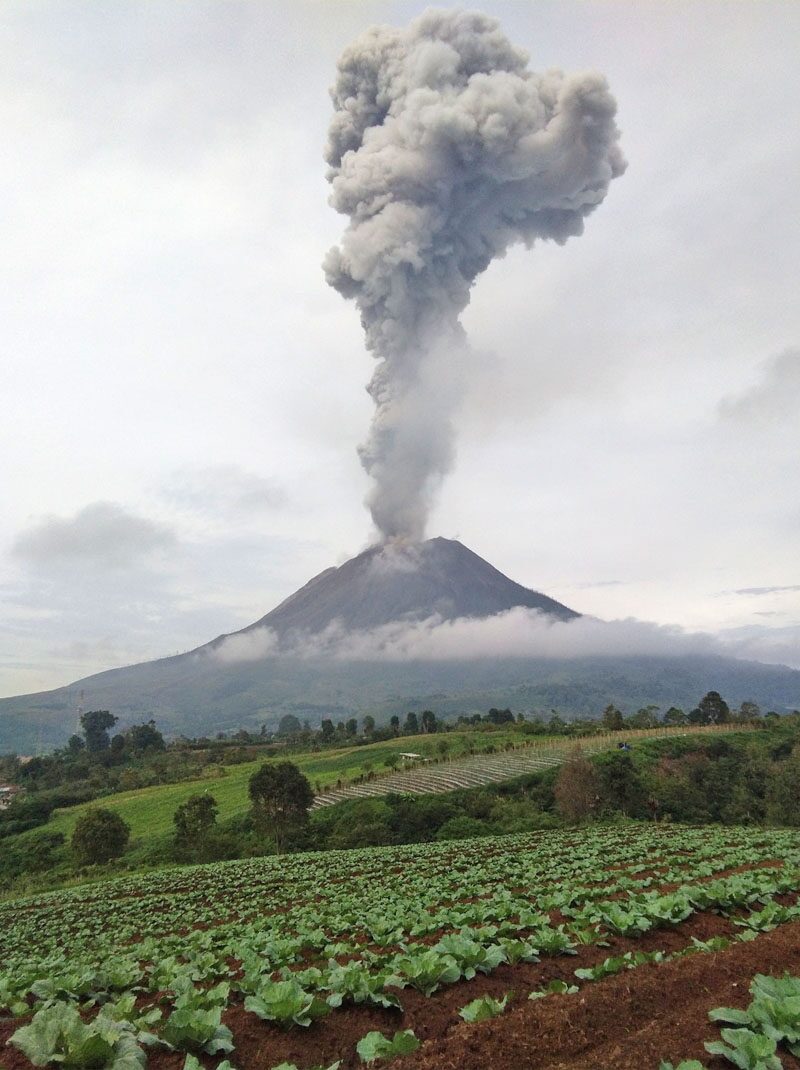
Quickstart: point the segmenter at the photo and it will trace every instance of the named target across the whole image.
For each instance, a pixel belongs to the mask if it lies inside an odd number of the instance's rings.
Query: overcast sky
[[[361,550],[371,536],[357,451],[372,413],[364,387],[373,369],[354,308],[326,286],[320,264],[346,224],[328,205],[322,151],[331,108],[327,93],[341,49],[372,22],[404,24],[426,4],[281,0],[5,1],[0,9],[1,228],[0,695],[51,688],[98,670],[184,650],[255,620],[317,572]],[[800,214],[797,210],[800,7],[796,2],[484,2],[537,69],[601,70],[616,96],[628,169],[575,241],[515,250],[478,280],[464,323],[479,359],[465,373],[466,398],[458,419],[458,460],[433,513],[429,534],[457,537],[512,577],[586,613],[676,625],[739,638],[753,632],[765,658],[800,665],[800,302]]]

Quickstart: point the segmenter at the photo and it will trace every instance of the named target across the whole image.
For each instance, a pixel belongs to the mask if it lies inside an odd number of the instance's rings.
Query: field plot
[[[759,974],[800,976],[800,835],[796,831],[632,825],[452,843],[251,860],[169,871],[11,902],[0,908],[0,1067],[17,1070],[66,1054],[68,1065],[182,1069],[188,1051],[209,1069],[226,1061],[242,1070],[266,1070],[288,1062],[304,1070],[341,1061],[343,1070],[395,1048],[407,1052],[390,1065],[397,1069],[645,1068],[693,1057],[714,1068],[733,1065],[704,1051],[704,1042],[720,1042],[720,1024],[708,1020],[714,1007],[747,1008],[751,980]],[[785,1067],[800,1066],[784,1042],[772,1041]],[[81,1051],[106,1052],[91,1064]],[[800,1042],[800,998],[794,1011]]]

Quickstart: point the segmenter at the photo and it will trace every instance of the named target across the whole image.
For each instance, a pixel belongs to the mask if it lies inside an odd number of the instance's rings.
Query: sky
[[[76,4],[59,0],[6,0],[0,9],[0,111],[6,147],[0,162],[0,399],[0,696],[40,691],[107,668],[184,651],[252,622],[315,574],[365,548],[372,536],[357,446],[365,438],[373,406],[364,388],[373,370],[355,308],[326,284],[320,264],[347,222],[329,206],[323,153],[337,56],[373,22],[403,25],[426,4],[319,0],[147,0]],[[800,215],[797,210],[800,5],[786,3],[484,0],[480,5],[529,56],[532,69],[601,70],[615,94],[627,168],[577,240],[514,249],[479,278],[463,320],[474,356],[465,367],[455,463],[433,510],[427,534],[458,538],[508,575],[586,614],[708,633],[759,659],[800,666],[800,302]]]

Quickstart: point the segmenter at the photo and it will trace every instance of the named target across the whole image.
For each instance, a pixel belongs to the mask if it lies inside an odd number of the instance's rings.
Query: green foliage
[[[274,837],[278,854],[284,848],[290,830],[307,822],[309,809],[313,801],[313,791],[308,780],[292,762],[281,762],[273,765],[265,764],[250,778],[248,790],[252,806],[252,818],[256,827]]]
[[[221,1017],[231,989],[226,981],[207,989],[198,989],[193,984],[190,976],[182,972],[173,986],[176,993],[173,1004],[174,1008],[164,1024],[161,1035],[167,1045],[184,1051],[197,1052],[201,1051],[211,1055],[230,1052],[234,1047],[232,1035],[227,1026],[221,1024]]]
[[[412,1030],[396,1031],[394,1036],[390,1039],[377,1031],[368,1032],[358,1043],[356,1047],[357,1052],[363,1062],[371,1063],[379,1059],[388,1060],[402,1055],[409,1054],[416,1050],[420,1043]]]
[[[215,829],[218,809],[215,798],[209,792],[192,796],[175,811],[174,819],[175,831],[175,844],[180,852],[196,855],[207,852],[210,837]]]
[[[274,1021],[283,1026],[287,1027],[293,1024],[308,1027],[315,1019],[325,1016],[331,1009],[326,1002],[307,992],[295,980],[273,981],[265,979],[254,994],[245,998],[245,1009],[263,1019],[269,1021]]]
[[[92,1022],[84,1023],[76,1007],[71,1004],[58,1002],[40,1009],[28,1025],[21,1027],[11,1036],[10,1043],[20,1049],[34,1066],[41,1067],[54,1062],[76,1070],[95,1070],[102,1067],[111,1070],[141,1070],[146,1064],[145,1053],[138,1044],[129,1023],[116,1021],[102,1012]]]
[[[699,1060],[683,1060],[675,1067],[671,1062],[663,1061],[659,1064],[659,1070],[706,1070],[706,1067]]]
[[[459,1012],[460,1017],[470,1023],[479,1022],[502,1014],[506,1009],[510,998],[508,993],[500,1000],[487,996],[476,999],[463,1007]]]
[[[550,980],[543,988],[531,992],[528,997],[529,1000],[537,1000],[553,994],[575,994],[579,991],[578,986],[569,984],[561,980]]]
[[[76,825],[71,838],[71,847],[79,864],[89,865],[107,862],[124,854],[130,835],[129,827],[118,814],[110,810],[97,808],[91,808],[84,813]]]
[[[709,1053],[722,1056],[742,1070],[782,1070],[782,1063],[775,1054],[777,1045],[775,1040],[745,1028],[741,1029],[721,1029],[722,1041],[706,1042],[704,1046]]]
[[[81,715],[80,720],[86,743],[87,751],[94,753],[108,749],[110,743],[108,730],[117,723],[118,718],[107,711],[87,711]]]
[[[393,961],[393,974],[388,983],[395,983],[399,988],[409,984],[428,997],[442,985],[456,982],[461,976],[461,971],[456,961],[452,956],[430,949],[413,953],[400,955]]]

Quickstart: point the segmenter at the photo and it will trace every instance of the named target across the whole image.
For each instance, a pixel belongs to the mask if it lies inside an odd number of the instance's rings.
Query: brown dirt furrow
[[[498,1018],[477,1025],[457,1024],[444,1036],[427,1042],[416,1054],[393,1063],[393,1070],[542,1070],[639,1070],[658,1067],[660,1060],[700,1059],[713,1070],[722,1070],[730,1064],[707,1056],[702,1042],[719,1038],[718,1027],[708,1020],[708,1010],[719,1005],[746,1006],[749,1001],[748,985],[754,973],[800,972],[800,923],[792,923],[716,954],[699,954],[656,965],[648,965],[584,987],[576,996],[555,996],[531,1003],[526,1001]],[[800,1067],[800,1062],[785,1054],[784,1067]]]

